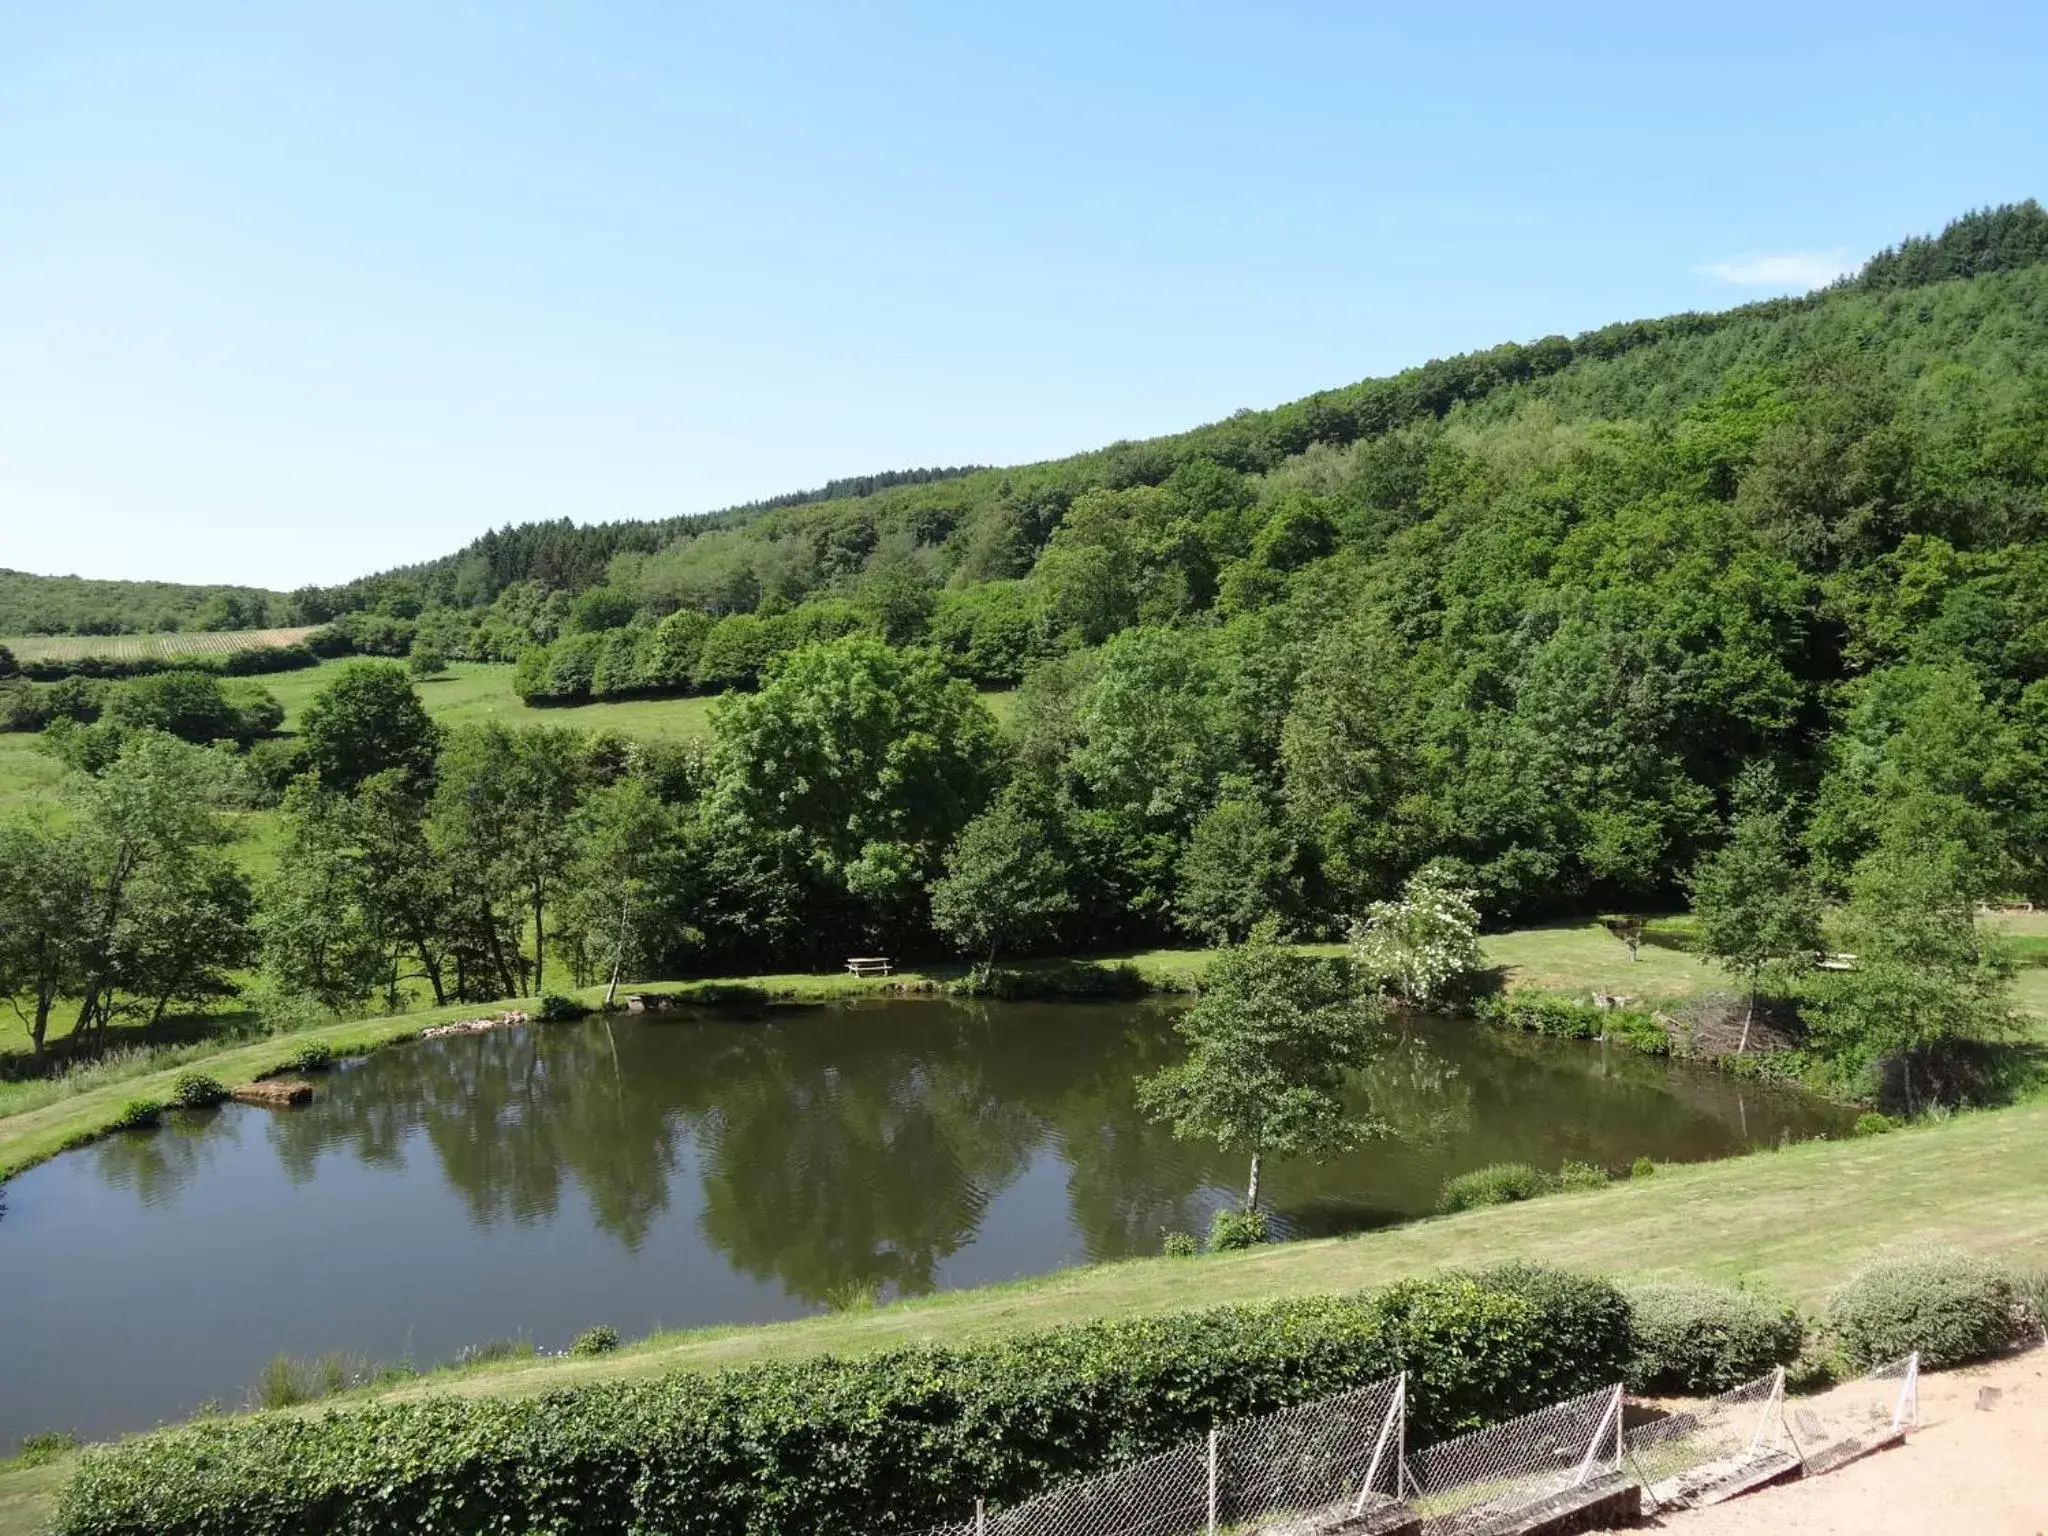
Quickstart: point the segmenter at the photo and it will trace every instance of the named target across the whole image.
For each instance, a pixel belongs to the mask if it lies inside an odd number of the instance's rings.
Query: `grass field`
[[[715,697],[701,696],[599,702],[581,705],[538,708],[526,704],[512,691],[510,664],[455,662],[444,673],[419,682],[418,689],[433,718],[449,726],[494,722],[511,726],[544,725],[569,726],[588,731],[612,731],[642,739],[677,740],[708,736]],[[285,707],[284,730],[295,730],[305,705],[350,661],[344,658],[299,671],[268,676],[261,680]],[[1001,722],[1010,718],[1013,694],[989,691],[980,697]]]
[[[922,1342],[955,1343],[1088,1319],[1364,1288],[1447,1267],[1474,1267],[1520,1258],[1625,1278],[1695,1278],[1754,1286],[1812,1309],[1873,1251],[1905,1241],[1953,1242],[2033,1270],[2048,1264],[2048,1182],[2025,1174],[2048,1166],[2048,1105],[2032,1105],[1861,1140],[1810,1144],[1718,1163],[1671,1167],[1600,1190],[1438,1218],[1345,1238],[1294,1243],[1194,1259],[1136,1260],[785,1324],[711,1329],[655,1337],[605,1357],[517,1362],[365,1394],[399,1400],[433,1392],[530,1394],[560,1386],[827,1353],[847,1354]],[[72,1459],[0,1473],[0,1536],[41,1532]]]
[[[248,650],[276,648],[297,643],[313,633],[316,626],[239,631],[178,632],[105,636],[25,636],[0,640],[22,662],[78,660],[89,657],[126,659],[228,654]]]

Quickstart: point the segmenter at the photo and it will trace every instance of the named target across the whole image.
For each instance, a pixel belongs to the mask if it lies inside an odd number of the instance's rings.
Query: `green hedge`
[[[1621,1378],[1631,1352],[1627,1301],[1607,1282],[1517,1266],[1477,1275],[1448,1274],[1350,1298],[1320,1298],[1068,1327],[963,1349],[913,1349],[565,1389],[538,1398],[438,1398],[302,1417],[282,1414],[197,1424],[89,1452],[62,1499],[55,1530],[68,1536],[282,1536],[314,1530],[348,1536],[401,1532],[704,1533],[911,1531],[966,1514],[978,1494],[1007,1505],[1063,1480],[1161,1450],[1224,1421],[1306,1401],[1408,1369],[1412,1433],[1422,1442],[1509,1417]]]
[[[1706,1394],[1720,1393],[1798,1359],[1805,1340],[1805,1323],[1796,1309],[1743,1291],[1696,1283],[1648,1283],[1630,1288],[1637,1348],[1626,1379],[1632,1390],[1644,1392]]]
[[[1474,1010],[1478,1017],[1498,1026],[1564,1039],[1606,1039],[1651,1055],[1667,1055],[1671,1051],[1669,1034],[1651,1013],[1625,1008],[1602,1008],[1557,994],[1534,992],[1502,993],[1479,1001]]]
[[[1944,1368],[1986,1358],[2022,1342],[2032,1332],[2031,1310],[2024,1287],[2002,1265],[1960,1249],[1934,1246],[1880,1254],[1830,1297],[1827,1322],[1844,1357],[1851,1366],[1867,1370],[1917,1351],[1928,1368]]]

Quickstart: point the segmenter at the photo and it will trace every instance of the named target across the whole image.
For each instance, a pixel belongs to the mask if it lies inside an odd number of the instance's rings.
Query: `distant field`
[[[704,696],[630,700],[538,708],[525,704],[511,689],[511,664],[456,662],[443,674],[418,682],[420,694],[433,718],[450,726],[491,722],[512,726],[545,725],[569,726],[588,731],[614,731],[630,737],[671,740],[699,738],[710,735],[710,712],[718,699]],[[285,708],[284,730],[296,731],[303,708],[350,662],[347,658],[288,673],[268,675],[260,680]],[[999,722],[1008,723],[1014,695],[991,691],[980,696]]]
[[[227,654],[248,650],[273,648],[294,644],[312,633],[317,626],[240,631],[188,632],[102,636],[30,636],[0,639],[0,645],[6,646],[21,661],[66,661],[94,657],[125,659]]]

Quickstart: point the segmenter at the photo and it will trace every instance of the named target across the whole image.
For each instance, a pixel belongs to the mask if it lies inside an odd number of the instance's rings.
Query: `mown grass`
[[[511,689],[512,665],[500,663],[455,662],[443,673],[416,684],[431,716],[447,725],[494,723],[515,727],[534,725],[568,726],[592,732],[610,731],[646,740],[684,740],[708,737],[714,697],[700,696],[596,702],[582,705],[535,708],[523,702]],[[345,657],[310,668],[260,679],[285,707],[284,731],[295,731],[307,704],[351,659]],[[1000,721],[1007,721],[1013,708],[1013,694],[987,691],[981,698]]]
[[[1080,1268],[1026,1280],[783,1324],[715,1328],[660,1335],[604,1356],[515,1360],[359,1391],[327,1403],[410,1399],[431,1393],[532,1394],[558,1387],[828,1353],[850,1354],[916,1343],[955,1343],[1090,1319],[1370,1287],[1448,1267],[1473,1267],[1519,1258],[1630,1279],[1697,1279],[1762,1288],[1812,1309],[1872,1253],[1903,1242],[1948,1241],[2028,1270],[2048,1265],[2048,1182],[2029,1173],[2048,1166],[2048,1104],[1964,1116],[1882,1137],[1808,1144],[1717,1163],[1663,1167],[1650,1177],[1341,1238],[1293,1243],[1193,1259],[1147,1259]],[[0,1473],[0,1536],[37,1531],[71,1458],[53,1466]]]

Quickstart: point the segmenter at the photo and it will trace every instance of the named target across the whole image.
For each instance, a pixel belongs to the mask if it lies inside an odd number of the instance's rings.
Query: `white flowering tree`
[[[1352,920],[1350,956],[1366,983],[1421,1008],[1440,1000],[1451,983],[1481,967],[1477,935],[1479,919],[1471,890],[1460,887],[1452,870],[1436,862],[1419,869],[1406,884],[1399,900],[1372,903],[1363,918]]]

